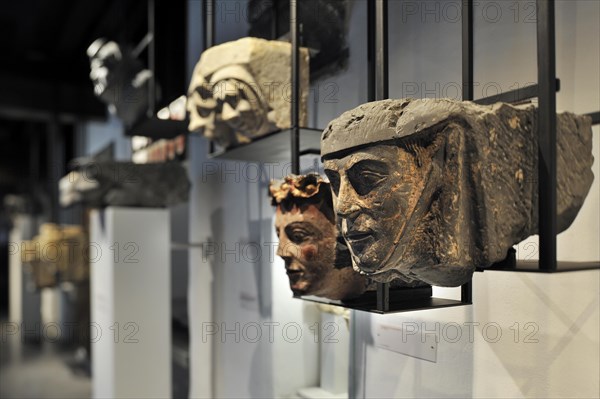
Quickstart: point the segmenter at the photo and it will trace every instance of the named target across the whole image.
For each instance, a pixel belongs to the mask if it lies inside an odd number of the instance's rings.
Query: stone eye
[[[373,161],[366,161],[355,164],[348,172],[349,181],[358,195],[362,196],[366,195],[387,179],[387,168],[381,162]]]
[[[340,177],[338,172],[328,169],[326,169],[325,172],[330,182],[332,190],[336,196],[339,194],[340,182]]]

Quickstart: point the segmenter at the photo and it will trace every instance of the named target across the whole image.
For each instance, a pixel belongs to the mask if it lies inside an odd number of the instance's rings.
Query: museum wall
[[[353,394],[357,397],[598,397],[600,389],[597,377],[600,371],[596,356],[599,351],[599,297],[600,272],[596,271],[555,274],[488,272],[475,274],[473,282],[473,306],[380,316],[357,312],[353,313],[354,339],[353,376],[356,383]],[[475,96],[492,95],[498,87],[505,91],[536,81],[535,24],[531,13],[534,2],[476,2],[475,15]],[[390,97],[401,96],[416,88],[421,91],[414,96],[437,96],[447,90],[447,96],[456,96],[449,91],[460,81],[460,24],[451,22],[453,14],[448,14],[435,24],[435,15],[407,15],[404,24],[390,24],[390,44],[398,47],[390,56]],[[599,89],[600,3],[581,1],[556,3],[557,76],[561,79],[561,89],[557,99],[557,109],[583,113],[595,111],[600,107]],[[575,222],[558,240],[559,259],[599,259],[598,235],[600,228],[599,206],[600,144],[597,125],[594,129],[594,184]],[[438,337],[436,362],[432,362],[383,349],[382,328],[393,329],[398,339],[415,349],[424,340]],[[519,258],[537,258],[537,240],[533,236],[517,247]],[[434,294],[460,296],[455,290],[434,288]],[[400,11],[398,2],[390,2],[390,13]]]
[[[102,150],[112,143],[114,143],[115,159],[120,160],[131,160],[131,149],[130,138],[123,135],[124,129],[122,123],[116,116],[110,116],[107,122],[88,122],[82,125],[82,129],[84,138],[83,142],[84,154],[89,155],[94,154]]]
[[[598,366],[593,357],[598,351],[598,271],[549,275],[494,272],[477,273],[474,279],[474,306],[381,316],[354,311],[350,325],[351,341],[350,395],[358,397],[429,397],[598,396]],[[283,397],[292,395],[300,388],[319,384],[318,346],[309,328],[319,318],[314,304],[292,299],[282,261],[274,255],[273,211],[266,195],[268,180],[289,173],[289,164],[262,165],[262,170],[248,163],[208,160],[206,140],[190,135],[189,172],[193,184],[189,207],[189,241],[210,243],[209,247],[189,250],[189,298],[191,378],[190,397]],[[390,97],[439,97],[460,95],[460,22],[452,8],[435,8],[455,2],[390,2],[390,15],[397,15],[398,20],[390,19]],[[531,18],[531,2],[478,2],[476,9],[475,64],[476,98],[520,87],[536,80],[535,53],[535,26]],[[557,74],[561,80],[558,108],[583,113],[599,109],[598,88],[598,3],[584,1],[571,4],[557,3]],[[322,128],[342,112],[367,100],[366,9],[364,1],[355,1],[348,25],[349,60],[346,69],[312,82],[309,106],[309,126]],[[598,258],[598,162],[593,166],[596,180],[584,207],[570,231],[560,235],[559,244],[561,258]],[[382,349],[379,334],[383,328],[395,330],[397,339],[403,341],[402,328],[411,334],[416,325],[416,338],[439,338],[435,363]],[[245,2],[230,1],[217,8],[217,43],[246,36]],[[202,40],[201,2],[189,1],[188,79],[199,57]],[[520,257],[536,257],[535,237],[518,247]],[[283,333],[283,326],[298,324],[302,337],[296,341]],[[434,289],[439,296],[459,297],[458,289]],[[408,351],[420,351],[420,343],[407,335]],[[402,16],[402,4],[415,6]],[[599,159],[598,140],[594,140],[594,156]],[[255,341],[257,326],[263,336]]]

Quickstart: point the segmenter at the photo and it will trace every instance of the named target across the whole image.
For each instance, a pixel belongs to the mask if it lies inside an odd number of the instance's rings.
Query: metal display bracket
[[[514,249],[509,250],[506,259],[480,271],[489,270],[541,272],[545,273],[595,269],[600,268],[600,262],[557,262],[556,257],[556,93],[560,88],[560,80],[556,79],[555,56],[555,33],[554,0],[537,0],[537,49],[538,83],[518,89],[474,100],[473,71],[473,16],[474,0],[462,0],[462,99],[480,104],[491,104],[496,102],[521,103],[537,97],[539,101],[538,110],[539,160],[539,182],[540,262],[517,262]],[[217,151],[211,142],[209,150],[209,157],[261,162],[284,159],[291,160],[291,173],[300,174],[300,155],[318,153],[319,144],[315,142],[321,131],[299,127],[299,50],[300,44],[297,0],[290,0],[290,38],[292,46],[291,78],[292,82],[291,109],[291,128],[284,131],[275,132],[248,144],[224,151]],[[388,313],[434,309],[472,304],[472,280],[460,286],[461,300],[431,297],[431,287],[391,289],[389,283],[378,283],[376,293],[368,293],[352,301],[334,301],[312,296],[304,296],[300,299],[378,313]],[[387,99],[389,91],[388,68],[388,0],[367,0],[368,64],[368,101]],[[214,46],[215,12],[215,0],[203,0],[203,19],[205,28],[204,49]],[[600,112],[591,112],[592,124],[600,124]],[[277,152],[273,150],[276,135],[280,141]],[[280,143],[289,139],[289,148]]]

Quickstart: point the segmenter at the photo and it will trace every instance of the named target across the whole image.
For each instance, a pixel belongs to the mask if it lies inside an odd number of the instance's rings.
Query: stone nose
[[[342,218],[348,218],[356,215],[360,211],[359,200],[358,196],[356,192],[350,183],[346,178],[342,178],[340,182],[340,186],[339,191],[334,203],[335,207],[336,214]]]

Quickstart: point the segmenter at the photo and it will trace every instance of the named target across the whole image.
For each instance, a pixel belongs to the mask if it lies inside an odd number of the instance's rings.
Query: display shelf
[[[493,271],[527,272],[538,273],[558,273],[579,271],[594,270],[600,269],[600,261],[581,262],[563,261],[557,261],[557,268],[554,270],[547,270],[539,268],[538,261],[536,260],[518,260],[515,265],[515,267],[495,267],[493,266],[484,270]]]
[[[253,141],[247,144],[240,145],[226,150],[215,150],[209,154],[209,158],[216,159],[225,159],[241,161],[268,163],[288,162],[289,163],[292,157],[292,151],[290,147],[290,142],[293,129],[285,129],[268,134]],[[299,128],[299,134],[300,142],[299,146],[300,154],[320,154],[320,142],[322,130],[309,128]]]
[[[346,301],[332,300],[315,296],[303,296],[295,297],[300,299],[318,303],[342,307],[350,309],[371,312],[371,313],[384,314],[426,310],[469,305],[470,303],[444,298],[432,297],[432,289],[430,285],[427,287],[390,289],[389,294],[389,308],[386,310],[381,310],[377,304],[377,291],[368,291],[360,297],[355,299]]]
[[[137,123],[131,128],[126,130],[126,135],[131,136],[143,136],[155,139],[171,139],[181,134],[187,133],[188,120],[182,120],[159,119],[157,116],[152,118],[146,118]]]
[[[531,273],[559,273],[591,270],[600,269],[600,261],[586,261],[582,262],[568,261],[557,261],[557,265],[556,269],[539,268],[539,260],[520,260],[516,259],[516,251],[513,247],[509,251],[506,259],[487,268],[479,268],[475,271],[481,272],[488,271],[528,272]]]

